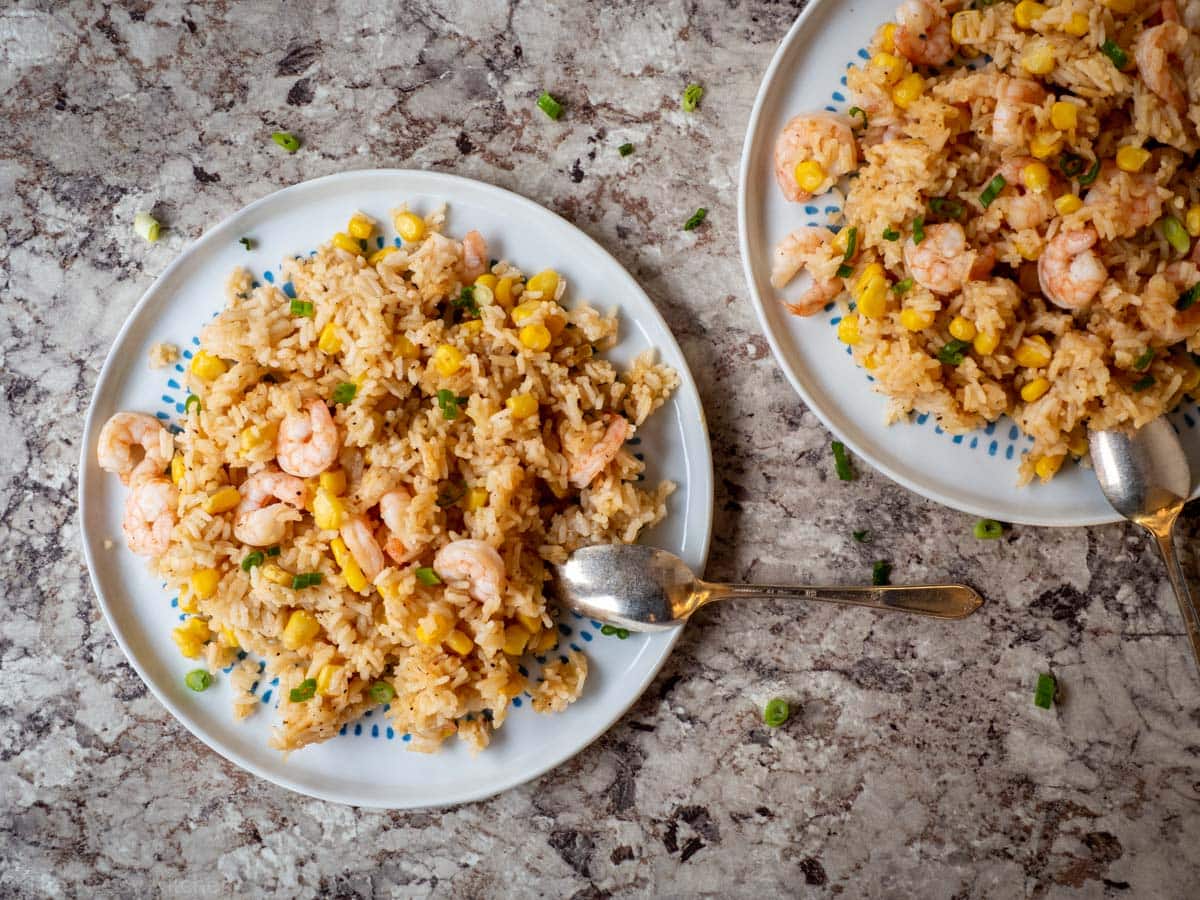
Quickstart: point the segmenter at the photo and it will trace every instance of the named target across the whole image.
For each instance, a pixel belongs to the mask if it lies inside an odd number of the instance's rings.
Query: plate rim
[[[443,193],[448,204],[452,202],[456,186],[499,193],[509,202],[552,217],[614,265],[645,302],[649,319],[661,327],[681,361],[679,391],[692,394],[701,413],[700,430],[704,438],[696,449],[697,471],[703,476],[688,485],[707,480],[707,496],[698,497],[702,505],[701,575],[711,549],[715,496],[712,452],[703,399],[682,349],[658,307],[639,282],[618,259],[594,238],[553,210],[507,188],[460,175],[415,168],[372,167],[345,170],[283,186],[236,209],[184,246],[143,292],[112,339],[94,385],[82,426],[77,494],[80,541],[96,603],[125,658],[146,687],[168,713],[191,734],[226,761],[274,785],[303,796],[360,808],[387,809],[443,809],[484,800],[529,782],[572,759],[609,731],[639,700],[667,662],[685,626],[666,632],[667,643],[624,705],[615,705],[590,736],[576,747],[550,756],[529,770],[498,779],[495,784],[432,803],[409,803],[358,797],[348,799],[335,790],[305,787],[258,765],[234,749],[220,745],[191,721],[145,672],[116,623],[99,580],[87,532],[88,511],[91,506],[87,489],[93,480],[89,467],[96,435],[101,394],[120,363],[114,351],[142,315],[160,287],[232,222],[288,195],[344,180],[366,177],[416,177],[433,181],[432,193]]]
[[[945,489],[936,484],[909,477],[882,461],[861,442],[856,440],[836,424],[833,418],[814,398],[786,357],[780,338],[771,326],[767,315],[766,301],[758,291],[749,243],[749,210],[747,197],[754,152],[763,141],[761,121],[768,97],[794,44],[798,42],[809,18],[828,4],[830,0],[810,0],[782,39],[762,76],[749,117],[739,165],[738,186],[738,243],[744,278],[761,329],[783,374],[805,405],[835,437],[879,472],[919,496],[960,512],[984,518],[996,518],[995,511],[947,493]],[[1083,527],[1116,523],[1123,520],[1114,510],[1110,515],[1089,516],[1085,515],[1054,517],[1006,513],[999,518],[1012,524],[1049,527]]]

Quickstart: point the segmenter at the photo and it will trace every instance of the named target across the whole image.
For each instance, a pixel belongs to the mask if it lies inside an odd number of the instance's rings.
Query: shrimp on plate
[[[302,404],[300,410],[285,417],[279,427],[276,446],[277,460],[280,468],[289,474],[302,478],[315,477],[330,467],[337,458],[341,445],[339,431],[324,401],[318,398],[311,398]]]
[[[107,420],[100,433],[97,448],[97,461],[105,471],[117,474],[123,484],[129,485],[147,477],[160,477],[170,463],[174,450],[174,437],[155,417],[142,413],[120,411]]]
[[[609,415],[609,423],[602,438],[584,455],[572,462],[569,474],[569,481],[572,486],[580,489],[588,487],[591,483],[616,456],[629,436],[630,429],[628,421],[620,415]]]
[[[775,176],[782,192],[789,201],[801,202],[828,191],[841,177],[855,170],[858,163],[857,147],[850,121],[844,115],[828,112],[796,115],[786,124],[776,142],[774,154]]]
[[[1043,295],[1058,307],[1069,310],[1078,310],[1090,303],[1108,278],[1108,272],[1094,248],[1099,239],[1095,229],[1088,227],[1080,230],[1061,232],[1048,242],[1038,261],[1038,278]]]
[[[832,252],[832,236],[827,228],[815,226],[806,226],[795,229],[774,249],[771,282],[777,289],[784,287],[803,269],[808,269],[813,279],[811,286],[796,300],[787,304],[790,311],[799,316],[814,315],[842,291],[842,284],[836,277],[820,278],[813,274],[814,268],[822,261],[829,262]]]
[[[937,0],[904,0],[896,10],[897,27],[894,34],[894,43],[897,51],[912,63],[936,67],[944,65],[954,56],[954,47],[951,36],[951,22],[949,14]]]
[[[137,481],[132,485],[126,501],[122,528],[131,551],[138,555],[155,557],[163,554],[167,551],[176,520],[179,492],[169,479],[158,477],[146,477]]]
[[[914,281],[934,293],[943,295],[955,293],[977,272],[985,277],[994,261],[994,255],[980,254],[969,248],[963,227],[955,222],[924,226],[924,239],[917,245],[910,237],[903,246],[904,260]]]
[[[239,489],[242,498],[235,510],[234,535],[240,541],[251,546],[270,546],[280,543],[285,536],[287,523],[298,521],[309,497],[308,487],[301,478],[273,469],[267,469],[250,476]]]
[[[433,561],[433,569],[443,581],[450,582],[464,581],[469,583],[468,592],[479,603],[499,603],[507,584],[507,575],[503,558],[493,547],[483,541],[471,539],[461,539],[449,543],[440,548]]]

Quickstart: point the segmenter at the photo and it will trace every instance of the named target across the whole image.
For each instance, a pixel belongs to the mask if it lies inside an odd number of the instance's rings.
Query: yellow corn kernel
[[[1075,104],[1065,101],[1056,101],[1051,108],[1051,124],[1060,131],[1069,131],[1075,129],[1078,123],[1078,108]]]
[[[979,11],[969,10],[955,13],[951,20],[951,39],[956,44],[962,44],[969,35],[976,31],[978,23],[982,17]]]
[[[1080,13],[1074,13],[1067,22],[1062,25],[1062,30],[1066,33],[1073,36],[1080,37],[1089,33],[1090,25],[1087,15]]]
[[[919,332],[931,326],[934,320],[934,312],[927,310],[919,310],[911,308],[904,308],[900,314],[900,322],[903,327],[911,332]]]
[[[346,562],[353,559],[344,541],[339,537],[335,537],[330,542],[330,548],[339,567],[345,566]]]
[[[345,493],[347,485],[347,479],[345,471],[340,468],[321,473],[318,479],[319,487],[332,495],[339,496]]]
[[[314,615],[306,610],[298,609],[292,612],[287,621],[282,636],[282,641],[285,647],[290,650],[296,650],[310,643],[321,631],[320,624]]]
[[[1130,173],[1139,172],[1150,158],[1150,153],[1141,147],[1129,146],[1123,146],[1117,150],[1116,159],[1117,166],[1123,171]]]
[[[428,631],[424,626],[419,624],[416,630],[417,638],[424,644],[431,646],[441,643],[452,628],[452,623],[439,615],[434,615],[434,624]]]
[[[1185,227],[1191,237],[1200,237],[1200,204],[1191,206],[1185,215]]]
[[[848,247],[850,226],[844,226],[834,236],[831,243],[831,248],[837,255],[844,255]]]
[[[1074,437],[1069,441],[1068,446],[1069,451],[1074,455],[1078,457],[1083,457],[1088,453],[1090,446],[1089,441],[1085,434],[1081,433],[1080,435]]]
[[[193,595],[200,600],[210,599],[216,592],[220,579],[220,573],[213,567],[194,571],[189,578],[189,586]]]
[[[1037,475],[1043,482],[1047,482],[1057,473],[1061,466],[1064,458],[1063,454],[1055,454],[1042,457],[1035,463],[1035,471]]]
[[[203,645],[209,638],[211,634],[207,624],[203,619],[194,617],[188,619],[184,624],[172,630],[172,638],[180,651],[185,657],[192,659],[198,658],[203,653]]]
[[[335,559],[348,586],[357,593],[361,591],[368,585],[368,580],[341,537],[331,540],[330,547]]]
[[[1028,403],[1034,402],[1045,394],[1050,389],[1050,381],[1042,376],[1027,383],[1021,388],[1020,393],[1022,400]]]
[[[1021,60],[1021,66],[1026,72],[1036,75],[1046,75],[1053,71],[1056,65],[1053,47],[1043,39],[1036,38],[1029,41],[1022,53]]]
[[[1031,234],[1019,234],[1015,237],[1013,242],[1016,249],[1023,259],[1031,262],[1036,261],[1040,258],[1043,247],[1040,237],[1035,233]]]
[[[235,508],[240,502],[241,496],[237,488],[227,485],[210,494],[202,503],[202,509],[209,514],[220,514]]]
[[[320,529],[330,531],[338,530],[342,524],[346,508],[338,497],[320,487],[313,496],[312,511],[315,523]]]
[[[338,248],[354,255],[362,255],[362,247],[358,240],[343,232],[337,232],[332,239],[332,243]]]
[[[190,590],[181,590],[178,599],[178,607],[181,612],[188,613],[196,613],[200,611],[197,603],[197,599]]]
[[[1048,168],[1043,162],[1035,162],[1025,165],[1021,171],[1022,180],[1026,188],[1037,193],[1043,192],[1049,187],[1051,176]]]
[[[855,313],[850,313],[842,318],[837,327],[837,336],[839,340],[848,345],[852,346],[858,344],[861,339],[859,325],[859,316]]]
[[[1014,10],[1014,21],[1021,28],[1028,29],[1047,12],[1047,7],[1033,0],[1020,0]]]
[[[924,80],[918,73],[910,73],[902,78],[895,86],[892,91],[892,100],[902,109],[907,109],[924,93]]]
[[[183,457],[177,454],[172,458],[170,466],[170,476],[174,485],[179,486],[186,472],[186,467]]]
[[[552,336],[548,328],[543,325],[533,324],[523,326],[518,333],[519,339],[523,346],[534,351],[543,351],[548,348],[552,340]]]
[[[517,613],[517,618],[521,625],[532,635],[536,635],[541,631],[543,626],[541,618],[537,616],[529,616],[521,613]]]
[[[464,334],[468,336],[475,336],[482,332],[483,325],[482,321],[476,319],[463,322],[459,325],[459,330]]]
[[[211,381],[223,375],[228,369],[227,364],[220,358],[204,350],[200,350],[194,356],[190,365],[190,371],[203,381]]]
[[[869,318],[878,318],[884,314],[887,304],[888,283],[882,272],[882,268],[873,263],[858,281],[858,292],[856,299],[859,310]],[[878,275],[873,272],[874,268],[879,268]]]
[[[526,645],[531,635],[522,625],[514,623],[505,628],[504,637],[503,652],[508,655],[519,656],[523,653]]]
[[[376,266],[390,255],[400,249],[392,245],[386,245],[371,253],[367,260],[369,265],[373,267]]]
[[[515,297],[514,290],[514,286],[518,283],[518,279],[513,276],[504,276],[498,280],[493,292],[496,300],[503,307],[508,308],[512,304]]]
[[[218,643],[223,647],[231,649],[238,649],[240,645],[236,635],[232,628],[227,626],[221,628],[217,637]]]
[[[1081,198],[1074,194],[1064,194],[1056,199],[1054,202],[1056,209],[1061,216],[1069,215],[1079,210],[1083,206],[1083,202]]]
[[[329,696],[331,693],[331,686],[333,681],[339,674],[343,667],[335,664],[325,664],[319,671],[316,680],[316,689],[319,694],[323,696]]]
[[[511,317],[515,325],[520,326],[534,316],[541,307],[540,301],[529,301],[520,304],[512,309]]]
[[[973,341],[977,333],[976,327],[974,323],[962,316],[956,316],[949,325],[948,329],[952,337],[959,340],[968,342]]]
[[[360,212],[356,212],[349,221],[346,229],[350,237],[357,239],[369,239],[374,231],[375,225],[373,220]]]
[[[474,646],[474,642],[466,634],[456,629],[450,632],[444,640],[445,644],[454,652],[460,656],[464,656],[471,652]]]
[[[862,363],[863,367],[868,370],[875,370],[878,366],[878,360],[875,354],[868,354],[863,358]]]
[[[999,336],[988,332],[979,332],[975,337],[972,343],[974,351],[981,356],[990,356],[997,348],[999,344]]]
[[[328,354],[333,354],[339,352],[342,347],[342,342],[338,332],[337,327],[334,322],[330,321],[322,328],[319,336],[318,345],[319,349]]]
[[[553,338],[557,338],[565,328],[567,323],[565,312],[556,304],[552,306],[553,311],[546,315],[544,319],[544,324],[550,332]]]
[[[239,433],[239,443],[241,452],[245,454],[266,443],[275,441],[278,429],[278,423],[269,423],[265,425],[249,425]]]
[[[879,262],[873,262],[863,268],[854,285],[854,292],[862,292],[871,282],[885,280],[885,275],[883,267]]]
[[[882,71],[888,84],[893,84],[903,77],[905,66],[902,59],[890,52],[881,52],[874,55],[870,62],[871,66]]]
[[[444,377],[452,376],[462,367],[464,359],[462,353],[452,345],[443,343],[438,345],[433,355],[433,364],[438,373]]]
[[[1045,159],[1058,153],[1062,145],[1061,137],[1056,133],[1038,133],[1030,142],[1030,154],[1038,159]]]
[[[551,269],[546,269],[536,274],[527,281],[525,288],[526,292],[538,292],[542,300],[555,300],[560,277],[557,272]]]
[[[524,419],[534,415],[538,412],[539,404],[537,398],[529,393],[511,395],[506,401],[506,405],[515,419]]]
[[[477,487],[471,487],[467,492],[464,498],[464,508],[468,511],[477,511],[487,505],[489,498],[489,493],[485,488]]]
[[[419,241],[425,236],[426,228],[424,220],[414,213],[406,211],[395,216],[393,224],[397,232],[405,242],[414,242]]]
[[[420,354],[420,349],[414,342],[404,335],[400,335],[395,341],[393,349],[395,354],[399,357],[406,360],[410,360],[418,358]]]
[[[1049,363],[1052,357],[1052,351],[1044,337],[1040,335],[1023,338],[1014,353],[1014,357],[1017,363],[1028,368],[1039,368]]]
[[[282,586],[289,586],[292,582],[292,575],[275,563],[267,563],[261,567],[262,576],[267,580],[275,584]]]
[[[804,160],[796,164],[793,173],[794,179],[801,190],[811,193],[816,193],[827,177],[825,170],[817,160]]]
[[[1115,13],[1119,14],[1126,15],[1132,12],[1136,5],[1136,0],[1104,0],[1104,4]]]
[[[474,284],[477,286],[483,286],[494,292],[498,283],[498,277],[490,272],[486,272],[475,279]]]

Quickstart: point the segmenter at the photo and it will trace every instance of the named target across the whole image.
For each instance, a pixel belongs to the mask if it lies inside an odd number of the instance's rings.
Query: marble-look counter
[[[779,375],[748,302],[736,250],[735,179],[743,132],[759,78],[799,5],[772,2],[626,3],[445,2],[293,4],[124,0],[115,4],[15,2],[0,11],[0,563],[6,595],[0,620],[0,896],[136,896],[606,896],[1187,897],[1200,880],[1200,683],[1158,560],[1130,526],[1056,531],[1014,527],[1000,541],[975,541],[970,518],[939,507],[866,470],[850,485],[833,477],[826,432]],[[235,769],[195,740],[158,705],[125,661],[96,608],[80,552],[75,473],[82,419],[103,356],[137,297],[191,239],[240,206],[301,179],[367,166],[419,167],[471,176],[513,189],[565,215],[611,250],[645,286],[681,341],[706,401],[718,477],[711,578],[853,580],[887,557],[898,580],[967,579],[985,590],[990,603],[969,622],[942,624],[840,609],[770,604],[714,607],[699,616],[643,699],[607,736],[553,773],[489,801],[443,812],[363,812],[296,796]],[[792,696],[798,712],[777,732],[760,725],[761,703],[774,693]],[[1046,668],[1059,674],[1064,698],[1049,712],[1032,705],[1033,679]],[[169,230],[152,246],[133,235],[132,214],[150,206]],[[532,105],[542,88],[555,92],[569,112],[551,124]],[[708,88],[700,112],[683,115],[677,98],[689,80]],[[286,157],[266,137],[278,127],[300,133],[304,149]],[[680,225],[698,205],[710,208],[707,226],[686,234]],[[871,528],[875,544],[855,544],[850,530]],[[625,161],[614,150],[625,140],[638,149]]]

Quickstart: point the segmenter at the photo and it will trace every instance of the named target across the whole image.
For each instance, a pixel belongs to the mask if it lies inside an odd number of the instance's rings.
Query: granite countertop
[[[16,2],[0,11],[0,555],[7,595],[0,621],[0,896],[306,896],[602,896],[613,895],[1022,897],[1186,897],[1200,880],[1200,683],[1164,574],[1147,541],[1131,527],[1055,530],[1014,527],[1000,541],[975,541],[970,518],[930,503],[865,468],[851,485],[833,477],[827,433],[780,376],[748,302],[736,249],[736,173],[744,128],[760,76],[800,5],[756,0],[606,4],[517,2],[361,4],[123,3]],[[967,579],[984,589],[990,603],[970,621],[944,624],[843,609],[770,603],[710,608],[689,627],[664,670],[631,712],[597,743],[549,775],[486,802],[426,813],[361,811],[296,796],[234,768],[194,739],[155,701],[123,658],[95,604],[80,550],[75,477],[82,420],[103,357],[135,300],[191,239],[242,205],[302,179],[376,165],[453,172],[511,188],[561,213],[606,246],[643,284],[681,341],[706,403],[718,478],[711,578],[731,580],[855,580],[886,556],[898,580]],[[1033,679],[1050,668],[1063,684],[1062,702],[1049,712],[1032,705]],[[761,703],[775,693],[792,697],[796,713],[779,731],[761,725]],[[155,246],[134,237],[132,215],[151,206],[169,230]],[[550,88],[569,110],[561,123],[549,123],[532,102]],[[699,113],[682,114],[678,95],[690,80],[708,88]],[[268,141],[276,127],[297,131],[305,147],[289,157]],[[702,230],[679,228],[698,205],[711,210]],[[871,528],[875,544],[853,542],[854,528]],[[638,149],[626,160],[615,149],[626,140]]]

